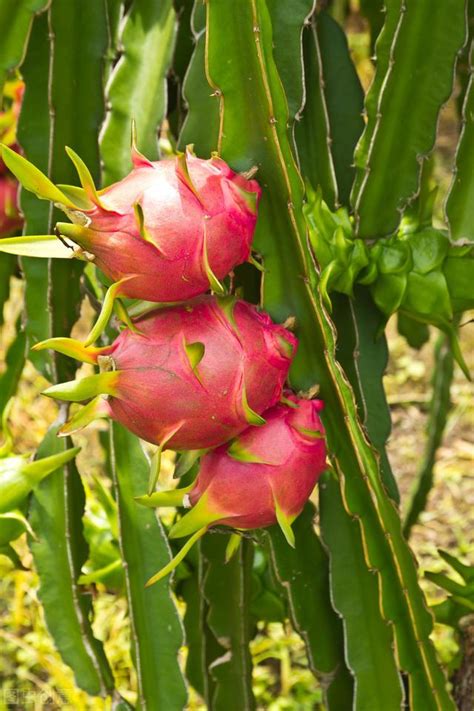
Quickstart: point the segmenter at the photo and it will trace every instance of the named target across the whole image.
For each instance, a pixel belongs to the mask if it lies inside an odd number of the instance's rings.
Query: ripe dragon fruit
[[[189,540],[174,559],[147,583],[152,584],[169,573],[182,559],[193,543],[211,527],[220,524],[243,530],[265,527],[278,523],[291,546],[295,544],[291,524],[303,508],[326,465],[326,450],[323,427],[319,415],[324,403],[318,400],[305,400],[289,395],[286,399],[287,404],[278,404],[265,413],[266,423],[261,429],[249,428],[230,444],[219,447],[203,456],[196,481],[190,487],[139,497],[137,502],[151,507],[181,505],[191,509],[172,527],[169,535],[173,538],[191,535]],[[235,545],[231,538],[231,549]]]
[[[115,284],[114,295],[157,302],[177,302],[186,300],[209,291],[222,292],[220,281],[237,265],[249,259],[261,191],[257,183],[236,173],[222,160],[215,156],[208,160],[199,159],[189,150],[173,159],[151,162],[138,152],[132,143],[133,171],[122,180],[98,192],[95,187],[90,172],[74,151],[66,149],[78,171],[83,188],[68,186],[57,187],[31,163],[6,147],[2,149],[4,161],[25,188],[61,207],[73,223],[57,223],[56,230],[59,237],[75,245],[75,256],[92,260]],[[63,256],[69,256],[71,251],[65,248]],[[41,252],[32,252],[30,256],[41,256]],[[29,237],[32,244],[39,238]],[[9,246],[4,244],[1,250],[6,251]]]
[[[0,237],[4,237],[20,230],[23,224],[23,219],[18,209],[17,203],[18,193],[18,184],[16,180],[6,175],[0,175]]]
[[[83,379],[50,387],[45,393],[60,400],[81,401],[96,397],[63,428],[63,434],[75,431],[98,416],[109,415],[140,437],[163,448],[192,450],[212,447],[221,444],[245,429],[250,424],[264,424],[261,413],[279,401],[297,343],[296,338],[282,326],[274,324],[266,313],[259,312],[253,305],[229,297],[204,296],[182,305],[159,309],[135,321],[132,326],[140,332],[125,329],[110,346],[102,348],[85,347],[72,339],[49,339],[35,348],[52,348],[87,362],[100,364],[107,371]],[[101,398],[100,393],[108,394],[108,399]]]

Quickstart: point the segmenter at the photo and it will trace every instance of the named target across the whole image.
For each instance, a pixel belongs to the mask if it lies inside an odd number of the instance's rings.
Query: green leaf
[[[274,572],[287,597],[293,626],[306,643],[310,668],[321,681],[324,691],[328,708],[332,710],[350,708],[352,704],[353,686],[352,679],[344,660],[344,647],[343,626],[331,604],[329,589],[329,569],[327,556],[314,530],[313,520],[315,513],[314,506],[308,503],[303,511],[293,524],[296,542],[294,550],[289,547],[281,531],[275,525],[269,529],[265,540]]]
[[[76,467],[71,463],[46,477],[36,489],[32,497],[29,519],[37,540],[30,540],[30,546],[40,581],[39,596],[42,603],[48,628],[63,659],[73,670],[77,685],[93,695],[106,695],[113,687],[113,678],[101,644],[93,635],[90,620],[92,609],[91,596],[83,593],[77,582],[81,568],[87,557],[87,552],[83,532],[82,518],[85,500],[83,487]],[[56,425],[47,434],[38,452],[40,458],[64,452],[67,446],[66,442],[56,437]]]
[[[250,588],[253,551],[250,541],[244,541],[235,555],[228,563],[224,564],[228,536],[216,533],[206,535],[201,544],[201,551],[206,568],[202,591],[208,606],[207,624],[221,647],[219,656],[213,659],[209,668],[211,674],[215,681],[215,686],[209,706],[217,711],[226,709],[233,710],[244,709],[251,711],[256,707],[252,689],[252,662],[248,645],[250,638],[250,621],[249,616],[251,592]]]
[[[170,552],[162,526],[152,510],[138,505],[133,498],[146,491],[149,472],[149,464],[142,450],[138,439],[114,422],[111,426],[111,466],[114,490],[118,509],[120,551],[125,564],[126,588],[130,619],[134,662],[137,674],[139,705],[144,709],[182,710],[186,702],[186,691],[178,662],[178,651],[183,642],[179,617],[169,591],[169,578],[145,589],[146,581],[170,560]]]
[[[454,370],[454,360],[449,339],[444,333],[439,335],[434,351],[435,360],[432,381],[432,392],[429,410],[427,428],[427,440],[425,444],[421,464],[414,478],[407,502],[404,519],[404,534],[408,539],[412,526],[416,523],[421,512],[425,509],[429,493],[433,485],[433,476],[437,453],[442,441],[451,404],[450,391]]]
[[[104,181],[106,185],[121,179],[132,167],[130,144],[130,133],[133,119],[136,123],[139,150],[151,160],[158,159],[157,133],[166,111],[166,76],[171,62],[176,32],[176,19],[172,0],[135,0],[124,23],[120,41],[123,52],[110,77],[107,95],[109,108],[101,138],[101,144],[104,160]]]
[[[463,107],[463,126],[457,150],[455,166],[451,185],[446,204],[446,215],[449,224],[451,239],[456,240],[469,240],[474,241],[474,177],[472,167],[472,156],[474,152],[474,41],[470,48],[469,65],[470,76]]]
[[[386,24],[377,44],[377,64],[376,77],[367,97],[366,106],[368,123],[355,153],[357,176],[351,197],[355,213],[357,235],[363,238],[377,238],[394,232],[398,225],[402,211],[418,189],[420,177],[420,157],[425,157],[434,145],[439,110],[451,95],[456,57],[466,39],[465,3],[460,0],[442,3],[434,8],[432,0],[393,0],[388,4]]]
[[[238,171],[259,164],[259,182],[264,186],[255,239],[256,249],[262,254],[266,270],[263,285],[263,305],[275,321],[283,321],[290,315],[296,317],[299,348],[292,367],[290,380],[293,387],[304,391],[319,382],[321,396],[326,405],[323,415],[327,433],[329,450],[337,454],[334,462],[344,493],[344,499],[350,514],[361,516],[368,563],[377,573],[384,620],[392,621],[401,667],[408,672],[414,707],[430,709],[452,709],[453,705],[429,637],[433,624],[418,583],[413,557],[402,535],[398,515],[381,482],[376,454],[369,444],[358,420],[354,396],[335,359],[334,332],[316,291],[317,277],[311,257],[307,250],[307,239],[302,208],[303,187],[294,162],[286,128],[287,110],[281,83],[274,64],[270,21],[264,0],[231,5],[223,0],[209,0],[208,5],[207,69],[210,81],[221,97],[221,127],[218,143],[220,154]],[[259,28],[259,41],[255,42],[255,27]],[[393,653],[390,646],[384,653],[390,657]]]
[[[17,68],[23,58],[34,14],[43,11],[49,3],[49,0],[2,0],[0,7],[0,36],[2,40],[0,46],[0,96],[3,96],[3,86],[7,73]]]

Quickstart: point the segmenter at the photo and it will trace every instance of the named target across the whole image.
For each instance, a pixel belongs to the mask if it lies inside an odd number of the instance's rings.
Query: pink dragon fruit
[[[0,237],[4,237],[20,230],[23,224],[23,219],[18,209],[17,203],[18,195],[18,184],[16,180],[6,175],[0,175]]]
[[[138,502],[151,507],[182,505],[190,509],[171,529],[170,538],[193,535],[175,558],[149,581],[149,585],[170,572],[184,556],[194,542],[212,526],[224,525],[243,530],[259,528],[278,523],[291,546],[295,544],[291,524],[303,508],[326,465],[326,450],[323,427],[319,415],[324,403],[318,400],[301,400],[290,394],[287,398],[288,405],[278,404],[265,413],[266,424],[259,429],[249,428],[230,444],[218,448],[202,457],[198,477],[190,487],[139,497]]]
[[[82,401],[97,396],[64,427],[64,433],[70,433],[98,416],[109,415],[141,438],[164,447],[180,450],[209,448],[223,443],[243,430],[250,424],[258,425],[264,422],[260,415],[279,400],[297,342],[295,337],[282,326],[273,324],[269,316],[248,303],[230,298],[203,296],[183,305],[159,309],[133,322],[139,333],[126,328],[109,347],[101,348],[86,347],[71,339],[51,339],[40,344],[39,348],[52,348],[87,362],[99,363],[106,372],[49,388],[45,393],[61,400]],[[109,394],[106,401],[98,393]]]
[[[127,177],[98,193],[86,166],[71,148],[67,150],[78,171],[83,187],[56,186],[27,160],[5,147],[2,152],[5,162],[26,188],[43,198],[52,200],[66,212],[72,223],[57,223],[56,228],[58,235],[79,246],[76,256],[93,260],[106,276],[118,284],[114,295],[160,302],[180,302],[210,290],[223,292],[220,282],[235,266],[249,259],[261,191],[256,181],[247,179],[231,170],[225,162],[217,157],[205,160],[196,157],[189,150],[173,159],[151,162],[132,147],[133,170]]]

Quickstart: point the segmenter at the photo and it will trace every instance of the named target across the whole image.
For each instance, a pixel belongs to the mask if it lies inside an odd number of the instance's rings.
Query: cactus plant
[[[460,312],[472,308],[473,255],[472,80],[464,81],[462,127],[443,227],[426,187],[426,157],[434,145],[440,108],[450,95],[459,52],[472,56],[472,3],[461,0],[391,0],[360,3],[370,23],[377,61],[372,84],[365,97],[341,25],[313,0],[194,0],[115,0],[69,3],[7,0],[0,19],[0,86],[24,86],[22,109],[10,89],[3,108],[14,124],[1,134],[3,165],[23,183],[17,213],[11,174],[0,182],[0,253],[0,274],[7,279],[19,263],[24,284],[24,318],[7,354],[0,403],[2,413],[21,376],[25,355],[50,384],[45,393],[59,400],[59,414],[38,450],[38,462],[12,461],[1,469],[0,544],[17,564],[9,539],[26,528],[48,629],[78,685],[89,694],[110,697],[113,708],[185,709],[186,684],[178,657],[184,634],[171,591],[184,601],[188,655],[185,674],[211,710],[256,708],[249,644],[258,622],[287,614],[306,645],[309,666],[320,682],[326,709],[449,711],[455,704],[430,637],[433,625],[399,515],[396,480],[384,448],[391,426],[381,378],[387,361],[386,322],[396,312],[404,332],[433,325],[442,330],[449,371],[454,357],[469,377],[456,334]],[[93,634],[90,589],[99,595],[105,585],[127,601],[137,695],[119,694],[104,645]],[[85,460],[74,463],[71,436],[97,417],[108,416],[101,484],[91,488]],[[97,492],[111,512],[102,525],[111,527],[105,555],[96,547],[93,528],[84,516],[85,499]],[[175,488],[156,489],[162,449],[178,450]],[[86,297],[98,315],[84,342],[71,335]],[[429,459],[440,439],[442,421],[433,415]],[[423,505],[419,495],[404,524],[407,532]],[[149,463],[138,437],[158,446]],[[255,577],[254,555],[264,561],[265,574]],[[88,364],[89,374],[76,378],[77,361]],[[163,519],[149,508],[172,507]],[[423,500],[431,482],[430,471],[423,478]],[[48,461],[56,468],[39,482]],[[69,413],[69,401],[86,404]],[[190,536],[178,550],[174,538]],[[262,612],[266,599],[275,614]],[[2,285],[0,303],[9,295]]]

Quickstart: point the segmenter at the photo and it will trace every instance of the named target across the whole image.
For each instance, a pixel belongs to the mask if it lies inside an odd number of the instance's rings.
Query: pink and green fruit
[[[204,296],[182,305],[158,309],[134,322],[135,331],[125,328],[111,345],[103,348],[86,348],[72,339],[52,339],[41,344],[42,348],[50,347],[88,362],[100,364],[106,371],[80,380],[53,386],[44,392],[57,399],[81,402],[98,396],[87,408],[83,418],[81,412],[63,429],[64,433],[70,433],[97,416],[109,415],[146,441],[179,450],[210,448],[222,444],[240,433],[250,424],[263,425],[262,413],[279,401],[297,345],[296,337],[282,326],[273,323],[268,315],[250,304],[231,298]]]
[[[170,530],[170,538],[191,536],[175,558],[147,582],[152,584],[173,570],[194,543],[212,526],[225,525],[242,531],[265,527],[278,523],[290,545],[294,545],[294,535],[290,525],[301,512],[326,466],[326,447],[323,427],[319,414],[324,404],[319,400],[299,399],[290,394],[286,398],[286,404],[278,404],[265,413],[266,423],[262,428],[249,428],[230,444],[219,447],[202,457],[198,476],[193,484],[188,487],[138,497],[138,503],[151,507],[180,505],[190,509]],[[228,554],[231,555],[240,538],[231,538]]]
[[[70,242],[77,256],[91,260],[112,280],[120,284],[114,295],[157,302],[180,302],[209,291],[223,291],[220,282],[233,268],[249,259],[261,192],[258,183],[234,172],[225,162],[216,156],[206,160],[197,158],[190,150],[173,158],[150,162],[132,146],[133,171],[122,180],[100,191],[96,190],[90,172],[80,158],[71,149],[67,150],[78,171],[83,187],[67,186],[57,187],[32,164],[5,146],[2,151],[4,161],[24,186],[41,198],[51,200],[67,214],[72,223],[61,222],[56,225],[56,233]]]

